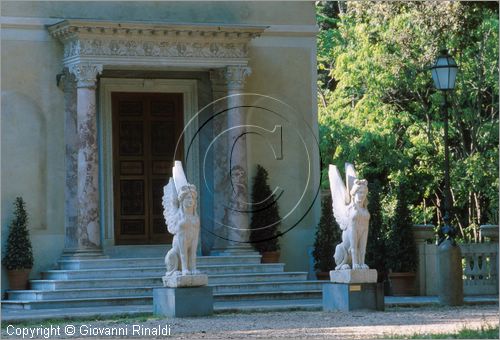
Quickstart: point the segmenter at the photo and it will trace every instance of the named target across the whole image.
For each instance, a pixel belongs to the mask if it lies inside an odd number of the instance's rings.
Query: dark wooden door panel
[[[183,151],[181,142],[175,156],[175,148],[183,127],[183,117],[182,94],[132,93],[112,93],[113,122],[113,156],[114,176],[115,238],[116,244],[140,244],[171,243],[172,236],[168,233],[163,216],[162,200],[163,188],[171,174],[174,159],[182,159]]]

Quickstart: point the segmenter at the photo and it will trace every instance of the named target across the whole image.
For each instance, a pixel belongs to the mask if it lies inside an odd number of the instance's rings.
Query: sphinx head
[[[195,186],[191,184],[189,184],[181,187],[178,194],[178,199],[180,203],[180,204],[185,211],[187,210],[191,210],[194,212],[196,208],[197,191]]]
[[[352,188],[350,192],[352,200],[354,204],[366,208],[367,202],[366,204],[366,200],[368,192],[368,184],[366,180],[362,180],[356,179]]]

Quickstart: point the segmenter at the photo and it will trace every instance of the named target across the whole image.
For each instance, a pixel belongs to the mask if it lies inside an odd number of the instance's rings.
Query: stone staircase
[[[165,269],[162,255],[151,257],[120,257],[89,259],[60,259],[57,269],[42,272],[42,279],[30,281],[30,290],[14,291],[7,291],[7,299],[2,302],[2,309],[42,309],[91,308],[114,306],[152,306],[152,288],[161,286]],[[322,281],[307,281],[307,272],[284,272],[284,263],[268,264],[260,264],[261,256],[251,252],[226,256],[198,256],[198,269],[209,275],[209,283],[214,289],[214,308],[216,312],[229,311],[280,310],[321,310]]]

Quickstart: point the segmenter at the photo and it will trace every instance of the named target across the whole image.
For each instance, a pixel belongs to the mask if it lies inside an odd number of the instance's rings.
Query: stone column
[[[416,245],[417,251],[417,274],[416,272],[417,280],[417,287],[418,295],[425,296],[427,289],[426,285],[427,279],[427,256],[426,252],[427,246],[427,240],[433,240],[435,244],[436,235],[433,225],[426,225],[422,224],[420,225],[413,225],[412,230]]]
[[[250,248],[249,240],[250,214],[248,213],[251,209],[248,191],[247,147],[246,144],[246,122],[244,110],[238,107],[244,104],[242,94],[244,87],[244,80],[251,72],[249,67],[230,66],[225,69],[225,77],[227,82],[228,94],[228,133],[228,147],[229,167],[231,180],[230,184],[231,188],[229,206],[226,210],[225,218],[225,222],[228,227],[230,248]]]
[[[88,256],[101,255],[101,242],[99,216],[99,185],[97,134],[96,103],[96,76],[102,72],[102,65],[83,63],[70,66],[69,70],[75,77],[77,81],[77,89],[76,93],[77,101],[76,109],[77,115],[78,152],[77,163],[77,223],[75,244],[76,248],[71,251],[74,256]]]
[[[243,98],[240,94],[244,91],[244,80],[251,72],[250,68],[245,66],[229,66],[225,68],[216,70],[211,73],[211,78],[213,86],[214,99],[220,98],[224,96],[224,100],[218,101],[214,107],[215,113],[228,109],[219,116],[227,117],[225,122],[218,120],[214,127],[214,136],[221,134],[219,138],[225,138],[226,145],[219,145],[219,149],[214,149],[214,161],[215,195],[223,195],[222,199],[214,197],[215,206],[214,215],[216,223],[214,228],[217,235],[227,238],[229,242],[221,242],[221,238],[214,242],[214,248],[224,248],[228,246],[232,251],[250,249],[249,241],[249,226],[250,216],[248,212],[251,208],[248,195],[248,187],[247,154],[245,130],[246,121],[243,110],[239,108],[243,103]],[[226,202],[222,206],[220,202]]]
[[[78,145],[77,122],[77,112],[76,108],[77,100],[76,96],[77,94],[75,78],[66,67],[61,78],[61,84],[64,91],[65,111],[65,128],[64,132],[65,140],[65,166],[66,170],[65,187],[65,243],[64,248],[70,250],[78,247],[77,226],[78,207],[77,202],[77,165]]]

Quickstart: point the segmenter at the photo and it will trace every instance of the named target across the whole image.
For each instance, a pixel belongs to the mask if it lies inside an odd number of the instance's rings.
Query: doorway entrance
[[[173,165],[173,160],[183,160],[183,141],[177,142],[182,132],[183,126],[183,93],[146,93],[112,92],[113,166],[114,227],[115,239],[115,244],[162,244],[171,243],[172,235],[168,233],[163,215],[162,199],[163,193],[163,186],[167,184]]]

